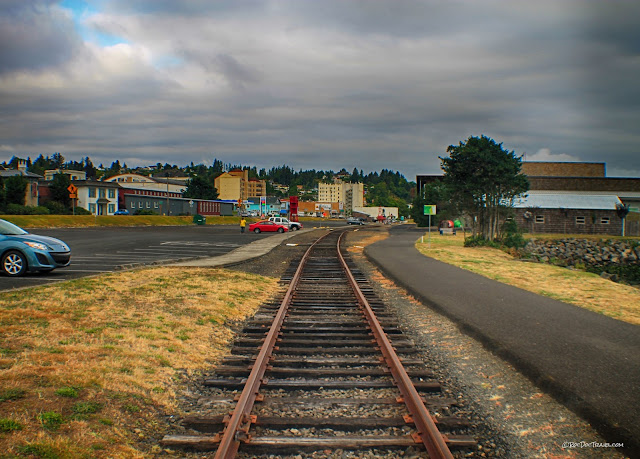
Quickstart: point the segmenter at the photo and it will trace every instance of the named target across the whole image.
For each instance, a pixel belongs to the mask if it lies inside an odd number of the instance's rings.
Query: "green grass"
[[[13,431],[22,430],[23,426],[18,422],[11,419],[5,418],[0,418],[0,432],[5,433]]]
[[[70,387],[64,387],[55,391],[55,394],[62,397],[75,398],[77,398],[79,394],[77,389]]]
[[[61,414],[53,411],[47,411],[49,412],[44,412],[38,415],[38,418],[45,429],[53,431],[57,430],[63,422],[63,418]]]
[[[16,388],[9,388],[11,389],[6,389],[0,393],[0,402],[12,400],[16,400],[22,398],[26,395],[26,391],[22,389]]]

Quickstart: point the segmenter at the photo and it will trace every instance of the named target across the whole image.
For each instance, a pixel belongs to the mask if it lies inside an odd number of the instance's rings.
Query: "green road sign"
[[[435,215],[436,213],[436,205],[424,205],[424,215]]]

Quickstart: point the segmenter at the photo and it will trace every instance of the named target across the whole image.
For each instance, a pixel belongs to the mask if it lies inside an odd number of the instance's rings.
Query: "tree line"
[[[473,136],[447,148],[448,157],[439,157],[444,174],[441,179],[428,184],[416,195],[416,182],[408,181],[401,173],[386,169],[366,174],[356,168],[349,172],[343,168],[337,172],[330,170],[296,170],[286,165],[259,170],[254,166],[225,163],[215,158],[211,165],[193,164],[184,167],[158,163],[154,167],[130,168],[116,160],[108,167],[95,167],[88,156],[79,161],[65,161],[60,152],[47,157],[40,155],[35,161],[27,160],[27,171],[42,175],[48,169],[85,170],[88,179],[103,179],[124,173],[134,173],[169,178],[179,176],[190,176],[184,196],[202,199],[215,199],[219,196],[213,181],[223,172],[235,169],[246,170],[249,177],[267,181],[267,195],[300,195],[301,200],[312,200],[316,198],[311,192],[320,183],[331,183],[336,176],[347,182],[365,184],[365,198],[368,205],[398,207],[400,216],[410,216],[420,225],[426,225],[427,219],[423,212],[424,204],[436,204],[438,210],[436,220],[460,219],[472,232],[472,239],[493,241],[501,236],[505,229],[504,224],[513,214],[514,200],[528,191],[529,183],[525,175],[521,173],[521,158],[512,151],[505,150],[502,144],[482,134],[478,137]],[[23,177],[9,177],[0,184],[0,211],[10,204],[23,204],[26,181]],[[70,180],[63,174],[57,174],[50,186],[52,201],[61,209],[68,208],[69,201],[66,189]],[[15,168],[18,160],[15,156],[9,163],[2,163],[7,168]],[[273,183],[288,187],[286,194],[273,188]],[[299,185],[303,192],[298,192]]]
[[[344,169],[336,172],[332,170],[296,170],[286,165],[258,169],[254,166],[226,163],[216,159],[209,165],[191,163],[183,168],[176,165],[158,163],[154,166],[131,168],[117,160],[107,167],[101,164],[96,167],[88,156],[78,161],[66,161],[61,153],[54,153],[50,156],[39,155],[35,160],[27,159],[27,171],[43,176],[45,170],[71,170],[84,171],[88,180],[103,180],[120,174],[131,173],[170,179],[172,177],[185,176],[190,177],[183,196],[196,199],[217,199],[218,193],[214,185],[215,179],[225,171],[238,169],[247,171],[249,177],[267,181],[267,194],[271,196],[283,197],[291,195],[299,196],[302,200],[312,200],[316,198],[314,191],[320,183],[332,183],[335,176],[340,176],[344,181],[365,184],[367,203],[374,206],[392,206],[399,207],[401,215],[408,216],[408,205],[415,195],[415,182],[408,181],[401,173],[386,169],[366,174],[356,168],[350,173]],[[64,197],[68,180],[64,174],[59,174],[50,185],[50,189],[63,190],[56,201],[64,207],[70,206],[70,199]],[[3,162],[2,166],[8,169],[17,169],[18,158],[14,156],[9,162]],[[272,184],[288,186],[286,193],[277,189]],[[17,189],[27,184],[16,178]],[[12,202],[17,205],[20,200],[16,197]],[[298,189],[299,185],[303,189],[301,194]],[[13,194],[19,196],[19,192]]]

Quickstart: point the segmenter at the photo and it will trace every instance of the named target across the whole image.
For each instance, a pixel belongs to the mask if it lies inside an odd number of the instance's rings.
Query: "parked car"
[[[278,232],[282,233],[288,231],[289,229],[287,225],[277,223],[267,220],[263,220],[258,222],[252,223],[249,226],[249,230],[256,233],[265,232]]]
[[[365,225],[365,223],[362,219],[353,217],[349,217],[346,222],[350,225]]]
[[[130,215],[130,212],[126,209],[120,209],[115,212],[114,211],[114,215]]]
[[[290,230],[294,231],[302,229],[303,225],[299,222],[297,222],[291,221],[284,217],[270,217],[269,220],[270,221],[288,226]]]
[[[28,272],[49,272],[54,269],[70,265],[70,247],[62,241],[51,237],[35,235],[28,232],[8,221],[0,219],[0,271],[9,276],[20,276]]]

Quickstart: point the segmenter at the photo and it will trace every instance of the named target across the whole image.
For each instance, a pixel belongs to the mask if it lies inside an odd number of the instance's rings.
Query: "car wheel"
[[[276,230],[280,233],[283,233],[284,232],[284,228],[278,228],[278,230]]]
[[[297,231],[298,229],[298,227],[294,225],[294,226],[291,227],[292,232],[293,231]]]
[[[8,251],[2,258],[2,271],[6,274],[13,277],[20,276],[26,272],[27,268],[27,260],[25,256],[20,252],[16,251]]]
[[[262,231],[258,228],[255,228],[254,231],[254,233],[259,233]]]

